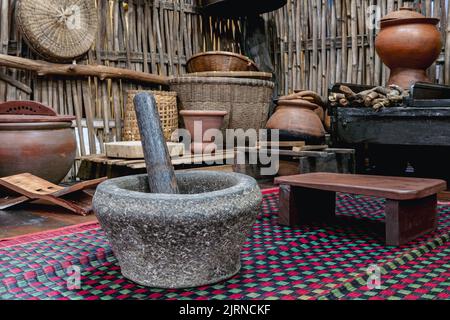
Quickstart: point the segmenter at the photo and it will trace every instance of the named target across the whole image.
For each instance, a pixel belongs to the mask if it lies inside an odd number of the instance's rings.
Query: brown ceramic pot
[[[74,117],[57,116],[53,110],[38,103],[25,101],[21,102],[16,101],[0,104],[0,177],[24,173],[30,173],[54,183],[59,183],[67,174],[74,163],[76,152],[76,140],[74,132],[71,126]]]
[[[196,154],[200,154],[206,151],[209,153],[215,152],[217,148],[214,142],[210,139],[206,139],[205,132],[211,129],[216,129],[220,130],[224,124],[224,119],[228,112],[224,111],[211,111],[189,110],[184,110],[179,113],[183,117],[186,129],[188,130],[191,136],[192,141],[191,146],[191,151]],[[198,129],[198,135],[195,129],[196,123],[201,123],[201,130]],[[200,132],[202,134],[199,136]]]
[[[395,84],[407,89],[416,82],[430,82],[426,74],[426,69],[428,69],[439,56],[442,48],[442,42],[440,33],[436,26],[439,22],[439,19],[433,18],[427,18],[419,13],[413,11],[409,8],[401,8],[400,10],[390,13],[381,20],[381,30],[376,39],[376,50],[383,62],[391,69],[391,73],[388,84]]]
[[[319,108],[319,106],[312,104],[297,103],[289,101],[280,101],[276,110],[272,117],[268,120],[267,127],[269,129],[277,129],[281,131],[281,134],[285,133],[288,135],[309,141],[316,141],[324,138],[326,133],[322,122],[315,110]]]

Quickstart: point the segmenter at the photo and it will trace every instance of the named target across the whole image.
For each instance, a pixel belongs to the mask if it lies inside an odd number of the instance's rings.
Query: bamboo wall
[[[405,5],[414,6],[428,16],[439,17],[444,41],[450,34],[447,24],[449,12],[445,5],[446,0],[417,0],[413,1],[397,0],[288,0],[287,6],[275,12],[264,15],[266,31],[280,93],[287,93],[295,89],[309,88],[325,95],[329,85],[336,82],[349,82],[367,84],[384,84],[388,76],[388,71],[375,54],[374,41],[377,31],[367,28],[366,9],[373,5],[380,5],[382,15]],[[223,20],[200,16],[195,0],[91,0],[96,1],[100,24],[97,41],[85,59],[78,64],[101,64],[166,75],[184,74],[186,61],[192,54],[206,50],[222,50],[240,52],[244,20]],[[120,140],[127,89],[148,89],[127,81],[49,77],[41,78],[28,72],[0,68],[0,100],[30,99],[40,101],[52,107],[61,114],[72,114],[77,116],[77,129],[80,147],[79,155],[104,152],[102,142]],[[22,41],[13,20],[16,0],[0,0],[0,52],[26,57],[37,58]],[[438,82],[450,84],[450,41],[445,41],[442,56],[430,70],[430,76]]]
[[[277,12],[266,15],[266,19],[276,19],[278,45],[275,60],[281,91],[286,93],[295,89],[307,88],[325,95],[328,87],[332,84],[338,82],[345,82],[374,85],[384,85],[389,75],[389,70],[382,64],[375,51],[374,42],[378,30],[369,28],[370,22],[367,12],[370,6],[380,6],[382,16],[403,6],[414,7],[424,15],[441,19],[439,26],[443,36],[443,53],[437,62],[429,70],[430,79],[438,83],[450,84],[450,27],[447,23],[450,13],[446,5],[447,0],[415,0],[411,1],[401,0],[288,0],[287,6]]]
[[[149,0],[91,0],[96,2],[100,23],[97,40],[85,59],[76,63],[81,64],[99,64],[130,69],[164,75],[177,75],[185,73],[185,65],[188,57],[207,48],[221,50],[240,51],[238,42],[233,40],[241,33],[237,22],[203,18],[199,14],[194,0],[173,0],[169,1]],[[60,114],[77,115],[77,133],[80,146],[79,155],[93,154],[103,152],[103,142],[108,141],[120,140],[127,89],[150,89],[137,84],[119,80],[101,80],[97,78],[81,79],[53,77],[40,78],[28,72],[0,69],[0,101],[27,99],[39,101],[54,108]],[[16,0],[0,0],[1,15],[0,20],[0,52],[35,59],[39,58],[29,50],[18,34],[14,20],[14,12]]]

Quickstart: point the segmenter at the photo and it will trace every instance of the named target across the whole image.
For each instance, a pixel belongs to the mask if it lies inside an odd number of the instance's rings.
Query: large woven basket
[[[187,65],[187,69],[189,73],[203,72],[218,71],[228,72],[229,71],[259,71],[255,63],[247,57],[242,55],[230,52],[220,51],[211,51],[194,55],[188,60]]]
[[[225,127],[232,129],[264,129],[267,122],[274,89],[274,83],[269,81],[250,79],[205,77],[179,77],[170,79],[171,90],[177,92],[179,100],[179,107],[183,110],[210,110],[227,111],[228,114],[225,119]]]
[[[17,2],[16,15],[17,25],[24,39],[33,50],[45,59],[60,62],[70,61],[83,55],[90,49],[96,37],[98,25],[97,9],[93,0],[66,0],[62,1],[48,0],[20,0]]]
[[[124,123],[123,138],[124,141],[137,141],[141,140],[134,107],[134,98],[138,93],[147,92],[154,95],[161,120],[165,137],[167,141],[171,140],[172,133],[178,129],[178,119],[177,96],[176,92],[158,91],[149,91],[129,90],[127,100]]]

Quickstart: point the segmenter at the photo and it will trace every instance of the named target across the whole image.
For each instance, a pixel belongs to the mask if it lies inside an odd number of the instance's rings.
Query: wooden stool
[[[446,190],[446,182],[442,180],[356,175],[325,173],[313,173],[307,174],[276,178],[275,183],[280,185],[280,203],[279,224],[293,227],[313,221],[323,221],[335,218],[336,202],[336,192],[373,196],[386,199],[386,244],[390,246],[398,246],[406,243],[426,233],[434,231],[437,227],[437,193]]]

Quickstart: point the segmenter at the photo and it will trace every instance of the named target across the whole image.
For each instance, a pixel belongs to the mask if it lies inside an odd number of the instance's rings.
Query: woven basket
[[[250,79],[205,77],[179,77],[170,79],[171,90],[177,92],[181,110],[210,110],[227,111],[228,114],[225,119],[225,127],[232,129],[264,129],[267,122],[274,89],[274,83],[269,81]]]
[[[17,2],[16,15],[16,19],[17,25],[24,39],[30,47],[32,49],[46,60],[61,62],[71,61],[85,54],[91,47],[96,37],[98,25],[98,19],[97,12],[94,1],[90,0],[67,0],[63,1],[47,0],[20,0]]]
[[[141,140],[134,107],[134,98],[138,93],[147,92],[153,94],[155,98],[163,127],[164,135],[167,141],[171,141],[171,137],[173,132],[178,129],[178,118],[177,99],[177,95],[175,92],[159,91],[149,91],[129,90],[128,95],[125,113],[123,136],[123,141],[137,141]]]
[[[195,55],[190,58],[187,63],[187,69],[189,73],[203,72],[218,71],[258,71],[258,68],[254,62],[247,57],[242,55],[230,52],[220,51],[213,51],[209,52],[206,52]]]

